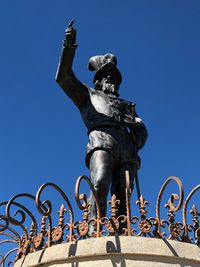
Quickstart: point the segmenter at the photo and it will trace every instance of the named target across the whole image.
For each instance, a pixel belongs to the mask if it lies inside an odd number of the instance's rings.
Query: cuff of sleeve
[[[78,44],[74,43],[76,44],[68,44],[66,40],[64,40],[63,43],[63,47],[73,48],[77,48],[78,46]]]

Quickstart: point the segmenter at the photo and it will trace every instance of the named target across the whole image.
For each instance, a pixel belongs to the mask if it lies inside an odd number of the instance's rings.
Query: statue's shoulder
[[[95,89],[88,86],[87,86],[89,93],[94,94],[96,94],[96,90]]]
[[[90,95],[90,96],[94,96],[103,95],[103,93],[102,92],[90,87],[88,87],[88,91]]]

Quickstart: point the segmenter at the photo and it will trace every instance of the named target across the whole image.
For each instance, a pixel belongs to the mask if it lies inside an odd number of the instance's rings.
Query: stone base
[[[37,252],[31,253],[25,257],[17,261],[14,265],[14,267],[31,267],[35,266],[52,267],[98,267],[96,266],[103,267],[117,266],[124,267],[132,266],[139,267],[167,267],[171,266],[176,267],[183,267],[185,266],[200,267],[200,248],[193,244],[182,243],[177,241],[173,241],[160,239],[139,237],[129,237],[121,236],[119,237],[112,237],[92,238],[69,243],[63,243]]]

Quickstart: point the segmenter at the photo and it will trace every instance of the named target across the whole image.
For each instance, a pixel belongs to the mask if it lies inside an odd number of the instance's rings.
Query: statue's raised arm
[[[76,77],[72,69],[73,61],[76,49],[78,45],[77,46],[76,39],[76,31],[73,27],[74,20],[72,20],[69,24],[65,32],[65,41],[64,39],[63,46],[61,56],[56,75],[56,80],[57,82],[65,92],[79,108],[84,105],[88,98],[88,92],[87,87],[80,82]]]

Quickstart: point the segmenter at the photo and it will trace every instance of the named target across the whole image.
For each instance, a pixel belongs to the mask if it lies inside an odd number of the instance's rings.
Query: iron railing
[[[131,195],[128,172],[126,172],[126,214],[117,216],[119,202],[114,194],[108,204],[110,207],[110,216],[102,218],[100,214],[99,202],[92,184],[89,178],[85,176],[79,176],[76,182],[75,195],[77,204],[82,211],[82,219],[77,221],[74,219],[74,210],[66,194],[60,187],[53,183],[47,183],[42,185],[38,190],[35,196],[27,193],[21,194],[17,194],[8,201],[0,202],[0,208],[4,211],[0,218],[0,247],[10,244],[15,245],[8,252],[3,255],[0,252],[0,262],[2,267],[9,265],[28,254],[64,242],[70,242],[82,239],[91,238],[98,238],[104,236],[120,235],[127,236],[139,236],[155,238],[163,238],[200,245],[200,239],[199,212],[194,204],[190,210],[192,223],[188,224],[187,219],[188,213],[188,204],[193,195],[200,189],[200,184],[195,187],[188,195],[184,201],[184,192],[181,180],[177,177],[169,177],[163,184],[157,197],[155,217],[147,217],[147,207],[148,203],[142,194],[136,202],[139,207],[139,213],[137,216],[132,213]],[[48,188],[52,188],[58,192],[64,200],[64,204],[61,204],[56,225],[53,220],[52,209],[54,201],[46,200],[41,200],[43,193]],[[174,180],[178,186],[179,194],[171,194],[167,204],[164,205],[167,209],[167,219],[162,219],[160,206],[162,197],[167,185]],[[80,193],[80,185],[83,180],[87,182],[96,201],[97,214],[96,218],[90,218],[90,204],[86,194]],[[26,205],[20,203],[22,198],[28,199],[34,203],[37,214],[33,214]],[[176,213],[182,209],[182,221],[176,221]],[[11,254],[15,260],[10,260]],[[13,209],[17,210],[12,216]],[[68,212],[68,217],[65,212]]]

